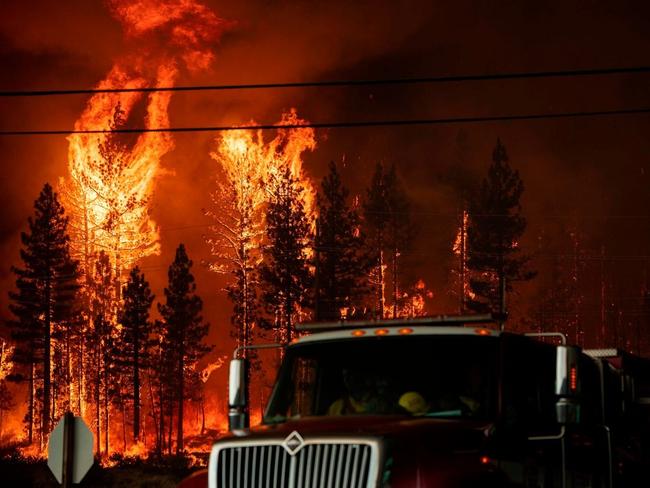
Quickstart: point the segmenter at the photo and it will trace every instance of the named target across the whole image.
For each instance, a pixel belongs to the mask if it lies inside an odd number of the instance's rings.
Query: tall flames
[[[316,146],[315,134],[313,128],[281,128],[287,125],[292,126],[307,123],[298,117],[296,110],[292,109],[281,116],[276,136],[268,141],[262,131],[238,130],[222,134],[217,140],[217,148],[210,156],[219,163],[221,175],[212,198],[215,209],[207,213],[214,221],[208,241],[214,260],[209,264],[212,271],[231,275],[232,282],[228,289],[229,295],[236,298],[237,346],[244,346],[250,344],[257,318],[255,301],[257,280],[256,271],[262,260],[262,246],[264,237],[266,204],[287,170],[294,181],[298,182],[302,189],[301,195],[303,208],[311,221],[315,222],[315,190],[311,181],[303,171],[302,156],[306,151],[314,150]]]
[[[93,255],[102,250],[110,255],[117,275],[134,264],[139,258],[159,252],[159,237],[157,225],[150,217],[149,206],[156,178],[160,173],[160,159],[174,147],[171,134],[163,132],[145,132],[134,138],[105,133],[69,135],[69,177],[63,184],[74,231],[73,247],[88,273]],[[214,57],[210,46],[219,39],[223,22],[209,9],[193,0],[136,1],[110,0],[109,5],[114,16],[120,21],[133,48],[129,54],[117,59],[107,75],[98,85],[99,89],[136,89],[174,86],[182,66],[194,72],[207,68]],[[75,131],[103,131],[121,129],[132,122],[147,129],[164,129],[169,127],[169,107],[171,91],[144,94],[140,92],[100,93],[93,95],[75,125]],[[166,47],[150,42],[154,36],[164,36]],[[136,120],[139,109],[145,114],[141,123]]]
[[[151,378],[143,379],[143,410],[142,438],[127,442],[125,397],[113,402],[111,395],[122,395],[125,386],[109,384],[107,369],[101,359],[120,330],[117,311],[121,300],[122,276],[142,258],[160,253],[160,233],[150,211],[157,178],[161,175],[161,159],[175,147],[169,131],[171,91],[145,91],[149,88],[173,87],[184,71],[192,72],[208,68],[214,57],[211,47],[218,40],[224,24],[213,12],[195,0],[108,0],[109,9],[122,25],[130,46],[129,53],[117,59],[97,88],[102,91],[91,96],[68,138],[68,176],[61,179],[60,188],[70,222],[71,250],[80,263],[85,310],[81,312],[80,334],[95,338],[91,346],[79,338],[79,347],[68,354],[61,391],[52,411],[59,415],[67,408],[84,417],[96,436],[96,451],[107,459],[115,450],[127,455],[142,455],[153,446],[157,412]],[[272,139],[261,132],[244,129],[225,132],[216,139],[216,150],[209,155],[218,162],[222,174],[213,198],[217,208],[211,215],[214,219],[211,247],[213,271],[233,274],[243,296],[237,341],[239,346],[249,344],[255,323],[254,311],[248,309],[256,283],[253,271],[261,263],[265,226],[265,206],[287,172],[300,188],[300,201],[314,232],[317,214],[316,189],[302,167],[304,154],[316,148],[315,130],[295,127],[306,123],[293,108],[282,115]],[[386,316],[412,317],[425,313],[425,299],[433,296],[421,279],[407,291],[395,291],[394,309],[386,310]],[[224,411],[215,398],[200,398],[186,418],[189,433],[199,438],[226,419],[213,415],[207,427],[205,410]],[[223,356],[196,372],[203,384],[224,362]],[[0,362],[0,383],[10,371],[4,350]],[[62,355],[66,345],[53,336],[54,350]],[[30,455],[44,447],[45,438],[29,448]],[[305,255],[311,255],[313,242],[305,238]],[[94,313],[110,301],[110,306],[103,308],[101,322]],[[122,130],[140,126],[150,131],[136,132]],[[141,91],[110,91],[114,89],[132,89]]]
[[[95,88],[106,91],[93,94],[74,126],[75,132],[69,136],[69,176],[61,180],[61,192],[70,221],[71,249],[75,258],[79,260],[83,279],[86,304],[92,304],[105,299],[97,296],[97,286],[89,286],[100,275],[108,277],[113,303],[119,304],[123,275],[143,257],[160,253],[159,228],[151,217],[150,206],[157,177],[161,174],[160,159],[174,148],[174,142],[170,133],[155,131],[170,127],[169,112],[171,91],[141,91],[111,92],[110,89],[148,89],[174,86],[184,69],[190,73],[208,69],[214,57],[212,50],[224,27],[224,22],[205,6],[195,0],[108,0],[109,10],[122,25],[129,48],[128,53],[116,59],[111,69]],[[83,349],[69,361],[70,386],[67,403],[75,412],[84,416],[94,428],[106,438],[106,450],[110,449],[107,436],[112,435],[108,399],[103,416],[99,412],[99,395],[93,404],[90,383],[92,353]],[[108,336],[116,336],[119,326],[114,305],[105,318],[110,331]],[[93,318],[89,312],[82,333],[93,334]],[[119,131],[134,127],[142,127],[149,130],[136,134]],[[136,445],[129,447],[125,441],[119,443],[124,450],[142,450]]]

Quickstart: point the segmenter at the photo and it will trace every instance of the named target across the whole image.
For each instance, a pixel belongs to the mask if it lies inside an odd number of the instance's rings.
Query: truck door
[[[502,383],[500,423],[504,432],[503,440],[500,444],[500,452],[506,462],[502,469],[511,472],[513,476],[519,474],[519,481],[511,477],[512,481],[526,487],[562,488],[562,441],[560,437],[561,428],[556,421],[555,406],[555,347],[520,336],[504,335],[502,351]],[[521,439],[521,443],[515,443],[513,439]]]
[[[580,390],[579,396],[580,408],[577,423],[566,425],[565,451],[567,475],[567,487],[576,488],[602,488],[609,487],[609,475],[610,455],[608,447],[608,433],[604,426],[600,373],[597,362],[585,355],[581,355],[578,370]]]

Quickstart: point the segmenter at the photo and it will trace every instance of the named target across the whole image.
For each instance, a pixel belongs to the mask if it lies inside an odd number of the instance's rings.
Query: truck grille
[[[321,442],[310,440],[293,456],[283,447],[281,440],[274,444],[230,443],[215,446],[210,467],[210,488],[368,488],[375,485],[378,452],[376,442]]]

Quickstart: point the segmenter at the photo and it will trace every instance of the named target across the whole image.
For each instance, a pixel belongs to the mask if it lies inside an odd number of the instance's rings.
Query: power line
[[[200,126],[153,128],[90,129],[86,130],[6,130],[0,131],[0,136],[30,136],[119,133],[123,134],[144,133],[220,132],[243,130],[265,130],[317,128],[345,128],[415,126],[497,122],[538,120],[633,115],[650,114],[650,108],[638,108],[595,111],[565,112],[554,112],[542,114],[527,114],[475,117],[461,117],[426,119],[411,119],[377,120],[288,124],[253,124],[237,126]]]
[[[464,75],[457,75],[428,77],[348,80],[335,80],[295,82],[209,85],[126,88],[64,89],[38,90],[12,90],[0,91],[0,97],[30,97],[74,95],[108,93],[135,93],[210,91],[245,90],[332,87],[351,86],[370,86],[393,85],[493,81],[516,79],[550,78],[634,74],[650,72],[650,66],[609,68],[599,69],[562,70],[531,72],[517,72],[494,74]]]

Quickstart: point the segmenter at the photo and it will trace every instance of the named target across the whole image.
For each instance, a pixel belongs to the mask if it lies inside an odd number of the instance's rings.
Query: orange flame
[[[315,190],[310,180],[304,173],[302,165],[302,155],[305,151],[314,149],[316,145],[314,132],[312,128],[286,129],[279,128],[275,139],[265,141],[262,131],[240,130],[225,133],[217,139],[217,150],[209,155],[219,163],[226,180],[219,182],[212,198],[218,210],[208,213],[216,221],[213,230],[216,235],[208,240],[215,262],[210,263],[210,270],[221,273],[228,273],[233,265],[243,269],[261,260],[260,248],[264,225],[264,208],[273,184],[287,167],[294,178],[301,182],[303,189],[302,195],[305,212],[313,219],[315,211]],[[307,122],[298,117],[295,108],[283,115],[278,125],[298,124]]]
[[[218,151],[211,153],[211,157],[220,163],[230,184],[234,185],[240,195],[252,199],[255,206],[263,205],[267,198],[267,185],[272,184],[286,167],[290,170],[292,177],[301,182],[304,189],[303,194],[305,209],[308,216],[313,217],[315,212],[315,199],[316,191],[303,169],[303,152],[315,150],[316,144],[314,128],[283,129],[279,127],[276,137],[269,141],[265,141],[262,131],[241,130],[225,133],[218,141]],[[296,110],[292,108],[289,112],[283,114],[277,126],[287,125],[306,124],[307,121],[298,117]]]
[[[424,280],[420,279],[408,291],[404,291],[399,294],[399,299],[397,305],[390,304],[385,308],[385,317],[393,317],[393,310],[395,306],[397,307],[396,317],[405,318],[421,317],[427,315],[426,304],[427,299],[432,299],[434,295],[432,290],[428,289]]]
[[[10,375],[13,370],[13,364],[12,359],[14,351],[14,347],[6,343],[4,340],[0,339],[1,343],[0,348],[0,384]]]
[[[84,274],[89,276],[99,251],[108,253],[119,291],[120,275],[143,257],[160,253],[159,231],[149,212],[157,176],[161,176],[160,159],[175,147],[172,136],[164,132],[145,132],[137,134],[100,133],[70,134],[68,157],[69,176],[61,182],[62,194],[70,222],[71,246],[74,257],[80,260]],[[226,24],[208,8],[195,0],[108,0],[109,9],[123,27],[129,52],[116,59],[108,74],[97,85],[97,89],[146,88],[173,87],[184,69],[191,72],[207,69],[214,57],[213,48]],[[111,131],[132,125],[149,129],[164,129],[170,127],[169,110],[171,91],[158,91],[145,94],[136,92],[98,93],[92,96],[74,126],[75,131]],[[145,451],[144,445],[123,446],[123,434],[115,429],[122,422],[114,422],[110,450],[121,449],[127,454],[140,455]],[[76,385],[70,389],[71,400],[80,400],[82,416],[92,416],[92,409],[85,406],[85,377],[71,379]],[[111,406],[110,418],[121,419],[122,412]],[[113,316],[110,323],[116,331],[118,326]]]

